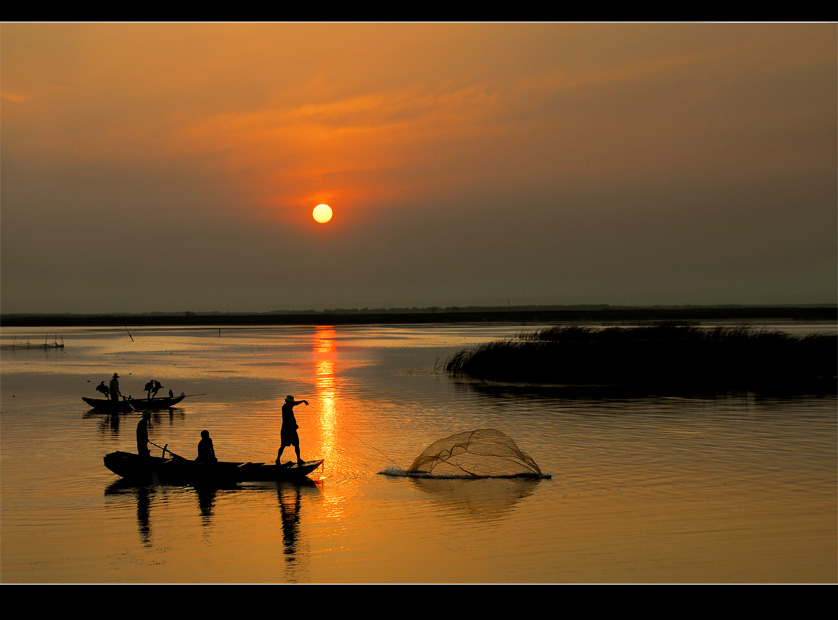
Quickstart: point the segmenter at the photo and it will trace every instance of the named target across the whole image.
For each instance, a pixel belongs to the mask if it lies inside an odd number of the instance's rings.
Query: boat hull
[[[323,460],[309,461],[299,465],[290,463],[285,465],[245,462],[231,462],[201,463],[176,456],[172,458],[150,457],[147,464],[137,454],[118,451],[104,456],[104,463],[107,468],[124,479],[140,483],[185,484],[225,484],[241,482],[282,481],[303,480],[323,463]]]
[[[181,402],[186,397],[183,393],[179,396],[175,397],[164,397],[148,399],[130,399],[118,401],[114,401],[106,399],[97,399],[82,397],[82,400],[95,410],[104,412],[115,413],[128,413],[134,411],[151,411],[171,408]]]

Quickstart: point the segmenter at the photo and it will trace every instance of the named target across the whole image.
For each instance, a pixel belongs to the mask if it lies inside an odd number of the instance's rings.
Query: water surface
[[[481,324],[333,327],[112,329],[79,327],[60,331],[65,349],[2,349],[0,432],[0,576],[3,582],[246,582],[251,583],[412,582],[835,582],[838,577],[836,515],[836,399],[832,397],[761,398],[751,393],[712,398],[572,398],[506,389],[488,391],[440,375],[438,364],[457,348],[543,326]],[[326,458],[310,485],[257,483],[205,493],[190,487],[138,487],[121,484],[102,464],[102,455],[115,450],[134,451],[137,414],[105,415],[93,412],[80,400],[118,371],[123,393],[139,397],[149,378],[189,397],[176,408],[152,414],[151,441],[193,459],[202,429],[210,430],[220,459],[272,461],[278,446],[281,404],[287,394],[310,401],[296,409],[304,458]],[[476,428],[496,428],[510,435],[552,478],[548,480],[417,480],[380,474],[406,468],[427,445],[447,435]],[[44,340],[43,332],[4,328],[2,343]]]

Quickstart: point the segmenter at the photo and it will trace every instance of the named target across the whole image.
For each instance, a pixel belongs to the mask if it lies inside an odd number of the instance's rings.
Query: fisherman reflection
[[[217,492],[217,488],[213,486],[201,485],[197,485],[195,489],[198,501],[198,505],[202,520],[202,525],[209,526],[212,524],[212,519],[216,502]]]
[[[280,433],[281,437],[281,446],[277,454],[276,464],[281,464],[281,456],[286,446],[294,446],[298,464],[304,464],[301,456],[298,433],[297,434],[298,425],[294,413],[293,408],[300,404],[308,405],[307,400],[295,401],[293,395],[288,395],[282,407],[282,424]]]
[[[141,541],[144,547],[152,547],[150,508],[151,504],[149,494],[149,488],[142,486],[137,489],[137,520]]]
[[[282,522],[284,554],[287,556],[289,561],[294,561],[296,557],[300,520],[301,498],[300,490],[297,486],[292,489],[279,489],[279,500]]]
[[[207,430],[203,430],[201,433],[201,439],[198,445],[198,456],[196,460],[197,462],[206,463],[216,463],[217,461],[212,440]]]

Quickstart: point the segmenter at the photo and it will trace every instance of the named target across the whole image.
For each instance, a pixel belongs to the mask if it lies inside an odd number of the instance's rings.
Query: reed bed
[[[611,327],[601,329],[573,326],[551,328],[460,350],[446,360],[444,370],[450,377],[531,384],[623,386],[642,389],[719,391],[730,390],[836,392],[838,368],[838,335],[824,334],[796,337],[783,332],[745,327],[704,328],[693,326],[659,324],[645,327]]]

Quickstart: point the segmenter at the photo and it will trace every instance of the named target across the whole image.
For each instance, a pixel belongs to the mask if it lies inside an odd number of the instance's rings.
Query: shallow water
[[[0,578],[4,582],[300,582],[835,582],[838,577],[836,402],[834,397],[759,398],[751,394],[716,398],[573,399],[504,389],[487,392],[438,374],[437,364],[460,346],[512,335],[536,325],[458,325],[246,328],[60,329],[65,349],[3,349],[0,400]],[[80,396],[96,396],[94,386],[118,371],[123,393],[138,397],[151,377],[187,397],[177,408],[152,414],[151,441],[192,459],[202,429],[209,429],[221,460],[271,461],[276,457],[282,401],[287,393],[310,402],[296,408],[304,458],[326,458],[309,485],[257,483],[205,493],[189,487],[126,487],[101,464],[104,454],[116,450],[135,451],[136,413],[110,416],[90,412]],[[496,428],[510,435],[552,478],[548,480],[420,480],[380,475],[407,466],[429,444],[447,435],[476,428]],[[3,328],[2,343],[43,340],[45,331]]]

